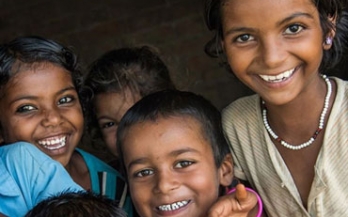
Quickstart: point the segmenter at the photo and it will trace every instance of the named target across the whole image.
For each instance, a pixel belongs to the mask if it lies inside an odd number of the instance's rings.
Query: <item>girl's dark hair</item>
[[[174,88],[174,84],[173,84],[169,74],[168,68],[160,58],[154,48],[147,46],[143,46],[141,47],[129,47],[112,50],[106,53],[92,63],[89,71],[85,78],[85,85],[92,89],[95,94],[109,92],[122,92],[127,86],[133,93],[139,93],[141,97],[149,94],[150,93],[169,88]]]
[[[84,88],[83,99],[84,103],[88,109],[86,113],[87,128],[95,139],[96,138],[100,137],[100,130],[95,126],[98,126],[93,103],[94,96],[101,93],[115,92],[116,93],[123,93],[127,87],[134,95],[138,94],[142,97],[157,91],[167,89],[176,89],[170,77],[169,70],[158,54],[158,53],[154,47],[146,46],[141,46],[139,47],[127,47],[116,49],[109,51],[96,60],[90,65],[89,70],[84,79]]]
[[[117,143],[121,164],[123,164],[122,153],[122,149],[125,138],[127,135],[128,131],[133,125],[144,122],[154,122],[160,118],[183,117],[194,118],[201,126],[201,132],[208,141],[213,151],[216,166],[219,167],[228,153],[230,153],[228,145],[223,132],[221,121],[221,115],[218,109],[207,100],[201,96],[190,92],[175,90],[165,90],[163,91],[157,92],[144,97],[126,112],[119,125],[117,133]]]
[[[70,48],[64,46],[54,41],[37,36],[28,36],[26,37],[20,37],[13,40],[0,46],[0,90],[4,87],[11,78],[13,76],[20,71],[21,67],[34,67],[41,63],[51,63],[63,68],[71,74],[73,82],[78,92],[82,83],[82,76],[79,64],[78,65],[77,57]]]
[[[347,45],[348,29],[348,15],[344,8],[347,4],[347,0],[311,0],[318,10],[322,31],[323,29],[323,42],[331,30],[335,30],[336,32],[331,49],[327,50],[324,50],[324,54],[319,71],[332,68],[341,60],[344,49]],[[223,58],[223,51],[221,45],[221,40],[223,40],[222,17],[221,8],[227,0],[204,0],[204,16],[205,22],[209,30],[214,32],[214,37],[205,44],[205,52],[212,57],[221,57],[222,63],[228,70],[232,70],[227,65],[225,58]],[[335,18],[336,22],[333,26],[332,22],[328,18],[330,17]]]

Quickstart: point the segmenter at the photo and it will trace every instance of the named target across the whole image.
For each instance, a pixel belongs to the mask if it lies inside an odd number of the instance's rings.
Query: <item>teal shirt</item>
[[[11,217],[22,217],[38,203],[50,196],[55,195],[63,191],[69,190],[74,191],[82,190],[82,188],[73,181],[63,166],[58,162],[52,159],[32,144],[24,142],[18,142],[0,147],[0,212]]]
[[[129,217],[133,217],[133,207],[131,199],[129,195],[127,186],[125,180],[121,174],[103,161],[96,157],[80,149],[75,149],[83,158],[86,164],[90,174],[91,181],[92,191],[99,194],[103,192],[102,194],[110,198],[118,201],[123,203],[123,209],[125,210]],[[122,196],[125,195],[125,197]]]

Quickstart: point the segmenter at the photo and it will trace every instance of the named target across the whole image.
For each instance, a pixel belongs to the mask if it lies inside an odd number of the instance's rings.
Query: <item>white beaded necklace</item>
[[[299,150],[309,146],[310,145],[314,142],[318,135],[322,130],[324,127],[324,123],[325,117],[329,107],[329,101],[331,96],[332,90],[331,84],[329,80],[326,75],[321,75],[327,85],[327,93],[324,102],[324,106],[320,116],[318,129],[314,132],[313,136],[306,142],[299,145],[292,145],[288,143],[279,137],[271,128],[268,122],[267,117],[267,109],[265,105],[265,103],[262,99],[262,109],[263,121],[266,129],[271,136],[282,145],[287,148],[293,150]]]

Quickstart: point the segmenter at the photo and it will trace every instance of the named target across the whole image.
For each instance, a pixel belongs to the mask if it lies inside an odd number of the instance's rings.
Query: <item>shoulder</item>
[[[106,163],[102,161],[102,160],[90,153],[79,148],[74,149],[83,157],[85,161],[92,161],[98,164],[106,164]]]
[[[7,144],[3,146],[0,147],[0,151],[1,155],[5,155],[9,154],[18,153],[26,151],[31,152],[36,152],[36,150],[40,151],[33,145],[29,143],[25,142],[17,142],[15,143]]]
[[[346,103],[347,105],[348,97],[348,81],[346,81],[336,77],[329,77],[334,80],[337,86],[336,96],[334,104],[335,105],[339,104],[339,106],[343,106],[343,108]]]
[[[236,100],[223,109],[222,114],[222,115],[223,122],[230,121],[232,118],[234,121],[241,120],[245,120],[245,119],[255,115],[259,109],[259,107],[260,99],[258,95],[254,94],[254,95],[243,97]]]
[[[242,137],[246,139],[253,139],[248,135],[259,135],[260,131],[259,130],[262,125],[262,119],[260,105],[260,99],[259,95],[253,94],[255,95],[248,96],[238,99],[225,108],[222,112],[222,124],[225,134],[229,141],[234,146],[241,143],[241,141],[235,141],[239,139],[236,139]],[[244,141],[244,143],[249,143],[249,141]]]
[[[348,81],[342,79],[337,77],[329,77],[335,81],[338,87],[344,87],[342,88],[347,89],[348,87]]]
[[[118,173],[117,171],[105,162],[92,154],[85,151],[81,149],[77,148],[76,149],[76,150],[83,158],[87,166],[90,171],[96,170],[100,170],[114,173]]]
[[[45,161],[51,158],[45,154],[40,150],[32,144],[25,142],[15,142],[17,143],[10,144],[0,147],[0,154],[3,160],[8,159],[9,159],[13,162],[21,161],[22,162],[30,160],[30,161],[34,161],[40,163]]]
[[[124,180],[123,176],[120,173],[110,166],[105,162],[93,155],[81,149],[76,148],[76,150],[82,157],[89,171],[89,173],[91,181],[91,186],[92,190],[98,193],[100,192],[100,186],[105,184],[106,196],[110,197],[111,198],[115,198],[115,195],[117,191],[120,187],[118,183],[118,179]]]

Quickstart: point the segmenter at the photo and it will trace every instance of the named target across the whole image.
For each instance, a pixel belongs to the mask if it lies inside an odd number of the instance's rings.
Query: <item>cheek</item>
[[[31,136],[35,130],[35,124],[33,119],[33,121],[29,121],[25,120],[21,121],[20,119],[8,119],[10,120],[6,120],[1,123],[2,137],[3,135],[4,142],[9,143],[15,142],[21,140],[27,141],[31,141]]]
[[[140,183],[135,184],[130,181],[129,183],[131,196],[133,203],[140,216],[150,216],[150,208],[151,210],[149,203],[151,200],[151,199],[153,196],[150,191],[151,187],[149,186],[138,184]]]
[[[203,191],[205,190],[211,192],[215,192],[211,189],[217,189],[219,185],[219,183],[217,179],[214,177],[217,177],[217,174],[212,174],[206,173],[200,176],[202,177],[196,176],[194,176],[190,179],[192,180],[191,183],[195,184],[192,186],[199,186]],[[213,177],[215,178],[212,178]]]
[[[72,109],[64,112],[65,118],[68,119],[69,122],[73,124],[76,129],[80,131],[83,131],[84,125],[84,120],[82,111],[81,107],[77,107],[74,109]]]
[[[216,168],[214,167],[210,167],[210,165],[205,165],[205,166],[198,170],[190,173],[185,176],[186,184],[194,191],[201,195],[206,200],[214,200],[217,198],[218,194],[219,185],[218,172]],[[211,164],[215,165],[213,162]]]
[[[303,59],[309,60],[306,62],[312,62],[318,65],[321,61],[323,56],[323,49],[320,45],[319,43],[310,43],[311,42],[307,43],[307,46],[305,45],[302,46],[302,49],[299,49],[299,53],[300,52],[302,51]]]
[[[237,77],[245,72],[249,64],[251,56],[249,55],[243,55],[243,53],[239,51],[235,51],[232,49],[228,49],[227,47],[227,50],[225,52],[228,64],[234,74],[238,76]],[[236,52],[239,55],[235,55]]]
[[[107,147],[112,153],[112,154],[116,156],[117,155],[116,138],[116,131],[113,131],[106,134],[103,134],[104,140],[105,143]]]

